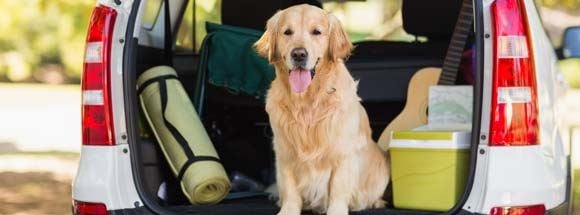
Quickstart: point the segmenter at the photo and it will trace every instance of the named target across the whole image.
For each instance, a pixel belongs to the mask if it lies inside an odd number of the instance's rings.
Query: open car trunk
[[[199,115],[218,153],[228,175],[241,174],[265,187],[275,182],[274,155],[272,148],[272,136],[262,98],[242,93],[233,93],[224,87],[213,85],[205,81],[198,82],[200,55],[191,53],[173,53],[173,62],[166,62],[164,50],[138,45],[137,39],[127,41],[128,51],[125,55],[125,86],[136,86],[136,78],[145,71],[153,66],[170,64],[177,72],[180,81],[200,112]],[[370,120],[375,142],[383,130],[404,108],[407,97],[408,82],[417,70],[427,67],[441,67],[449,41],[449,37],[438,38],[434,37],[427,43],[410,42],[363,41],[356,43],[357,47],[352,56],[346,63],[353,77],[360,80],[359,93]],[[156,213],[196,214],[276,214],[279,209],[275,202],[269,199],[267,195],[256,195],[244,198],[228,198],[216,205],[191,205],[183,194],[178,181],[171,171],[155,138],[149,130],[141,112],[138,101],[137,90],[131,87],[125,87],[127,101],[126,109],[129,141],[132,152],[132,160],[135,182],[145,206]],[[480,73],[480,66],[475,66],[476,74],[474,88],[474,104],[471,154],[475,155],[477,134],[479,123]],[[402,210],[394,208],[390,184],[385,196],[387,207],[383,209],[373,209],[350,213],[353,214],[434,214],[438,212]],[[471,155],[466,189],[463,197],[450,212],[458,212],[470,189],[474,173],[475,158]],[[420,15],[408,18],[405,24],[415,23],[411,31],[424,31],[421,25],[425,28],[431,28],[438,25],[426,22],[418,26]],[[202,104],[195,96],[200,88],[204,89]],[[481,47],[475,43],[482,39],[476,34],[470,42],[472,46]],[[453,4],[458,4],[447,14],[456,14],[460,1],[452,0]],[[474,65],[480,65],[481,54],[476,52]],[[403,0],[418,4],[428,2],[417,0]],[[465,84],[464,78],[459,77],[458,84]],[[456,16],[452,15],[452,22],[454,26]],[[447,12],[437,12],[436,16]]]

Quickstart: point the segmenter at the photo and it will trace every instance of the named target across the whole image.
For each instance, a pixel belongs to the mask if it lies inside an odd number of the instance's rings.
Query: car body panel
[[[116,146],[82,146],[81,151],[81,156],[77,173],[73,183],[72,198],[76,200],[85,202],[104,203],[108,210],[114,210],[132,208],[141,205],[141,201],[135,186],[131,168],[130,155],[127,145],[118,145]]]
[[[482,104],[482,114],[479,152],[477,160],[475,179],[470,195],[463,209],[475,213],[488,214],[492,207],[517,206],[544,204],[549,209],[561,205],[566,199],[567,180],[568,170],[567,156],[561,130],[558,126],[554,105],[562,98],[555,94],[555,90],[561,87],[557,81],[559,71],[557,65],[557,58],[550,41],[546,35],[533,0],[524,0],[530,32],[530,37],[536,74],[540,133],[539,145],[506,147],[505,146],[493,147],[488,147],[492,87],[493,65],[493,39],[492,20],[490,7],[495,0],[484,0],[482,9],[485,39],[484,44],[484,80]]]
[[[489,171],[487,175],[487,184],[482,206],[478,212],[482,213],[490,211],[492,207],[503,206],[521,206],[543,204],[549,209],[557,206],[564,202],[566,191],[566,163],[564,158],[557,159],[545,155],[542,146],[523,146],[514,148],[502,147],[489,147],[487,152],[489,155],[488,161]]]

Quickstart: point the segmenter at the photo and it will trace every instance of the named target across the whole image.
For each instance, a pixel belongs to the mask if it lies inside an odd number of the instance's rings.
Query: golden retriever
[[[352,46],[338,19],[322,9],[304,4],[290,7],[277,13],[268,20],[265,33],[255,44],[257,52],[268,59],[275,68],[276,76],[267,94],[266,108],[274,134],[274,147],[276,159],[277,179],[281,209],[279,214],[290,215],[300,214],[302,209],[333,215],[348,214],[349,209],[355,211],[370,208],[384,207],[383,195],[389,180],[389,171],[384,154],[371,138],[371,132],[368,118],[357,94],[357,84],[348,71],[343,61],[350,53]]]

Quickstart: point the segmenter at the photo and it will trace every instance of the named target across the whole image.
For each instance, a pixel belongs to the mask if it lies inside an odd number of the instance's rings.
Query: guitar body
[[[382,150],[387,151],[390,141],[392,131],[409,130],[427,124],[427,114],[429,87],[432,86],[437,85],[441,72],[441,68],[423,68],[414,74],[411,79],[408,86],[407,97],[406,103],[402,111],[385,129],[380,136],[378,142],[379,145]]]

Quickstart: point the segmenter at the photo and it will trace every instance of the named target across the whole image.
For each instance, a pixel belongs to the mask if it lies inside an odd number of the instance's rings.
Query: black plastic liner
[[[279,210],[278,206],[276,206],[274,202],[269,200],[266,198],[253,198],[249,199],[245,199],[226,201],[221,202],[219,205],[195,206],[189,205],[175,206],[167,207],[168,210],[181,214],[227,215],[270,215],[277,214]],[[402,210],[400,209],[385,208],[381,209],[373,209],[355,212],[350,212],[351,215],[386,215],[384,214],[393,215],[424,215],[439,214],[435,212],[413,211]],[[313,215],[313,213],[304,210],[303,215]]]

